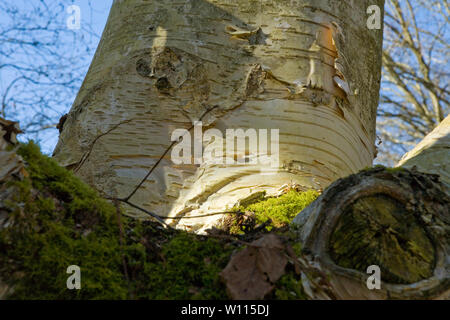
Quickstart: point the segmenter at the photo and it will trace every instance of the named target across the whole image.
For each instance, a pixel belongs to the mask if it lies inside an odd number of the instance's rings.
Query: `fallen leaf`
[[[264,236],[259,239],[254,241],[248,246],[233,256],[225,269],[221,272],[221,276],[227,287],[228,292],[232,299],[245,300],[263,299],[274,287],[274,283],[285,273],[285,269],[288,262],[285,252],[286,248],[278,236],[270,234]]]

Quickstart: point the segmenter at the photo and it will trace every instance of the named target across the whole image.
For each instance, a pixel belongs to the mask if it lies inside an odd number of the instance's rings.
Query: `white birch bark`
[[[441,180],[446,183],[447,186],[450,186],[450,114],[431,132],[419,143],[410,151],[403,156],[397,165],[399,167],[411,168],[415,166],[418,171],[439,175]]]
[[[74,170],[81,177],[109,197],[126,198],[152,169],[151,173],[129,201],[162,216],[193,216],[225,210],[241,199],[261,190],[273,195],[285,183],[295,183],[307,188],[322,189],[337,179],[371,165],[375,154],[375,123],[380,77],[382,30],[367,29],[367,8],[374,3],[383,9],[384,0],[314,0],[280,1],[194,0],[172,1],[116,0],[113,4],[106,28],[88,73],[64,125],[54,156],[59,163]],[[175,165],[171,158],[171,133],[177,129],[190,129],[197,120],[202,120],[205,129],[217,129],[225,136],[226,129],[279,129],[279,167],[258,164],[220,165],[209,163]],[[206,218],[173,220],[178,226],[191,230],[212,226],[220,216]],[[258,160],[263,157],[260,151],[238,150],[230,157],[237,159],[247,156]],[[136,210],[127,206],[129,214],[141,214]],[[202,142],[203,149],[209,145]]]

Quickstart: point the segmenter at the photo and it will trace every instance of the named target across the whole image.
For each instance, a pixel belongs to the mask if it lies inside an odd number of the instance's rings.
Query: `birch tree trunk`
[[[380,80],[382,31],[367,28],[367,8],[371,5],[383,6],[384,0],[300,0],[296,1],[248,0],[194,0],[172,1],[115,0],[102,38],[88,73],[70,112],[60,123],[61,134],[54,155],[60,164],[71,169],[106,196],[120,198],[161,216],[180,216],[191,217],[223,210],[261,190],[273,195],[285,183],[296,183],[307,189],[322,189],[338,178],[346,176],[372,164],[375,154],[375,120]],[[263,161],[269,155],[276,155],[276,147],[266,153],[262,147],[255,151],[249,147],[234,150],[222,157],[218,151],[201,163],[193,158],[199,155],[192,142],[192,162],[176,165],[170,157],[175,146],[170,136],[177,129],[186,129],[193,135],[195,121],[202,121],[204,129],[217,129],[225,137],[227,129],[279,129],[279,161],[276,167]],[[189,230],[202,230],[216,223],[220,216],[205,218],[169,220]],[[222,141],[204,139],[199,141],[202,149],[227,150]],[[255,159],[257,163],[217,164],[225,156],[232,160]],[[143,214],[139,210],[126,206],[131,215]]]

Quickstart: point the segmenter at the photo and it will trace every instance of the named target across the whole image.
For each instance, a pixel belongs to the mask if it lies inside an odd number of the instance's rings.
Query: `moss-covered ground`
[[[282,230],[289,226],[295,216],[316,199],[319,195],[317,190],[298,191],[294,189],[289,189],[283,194],[277,197],[262,197],[255,202],[237,206],[232,210],[237,214],[232,216],[225,223],[231,234],[244,234],[262,227],[266,231],[273,231]]]
[[[272,223],[266,228],[269,230],[273,227],[277,228],[285,226],[291,223],[295,216],[317,198],[319,194],[314,190],[310,190],[303,192],[299,192],[295,190],[289,190],[288,192],[278,197],[271,197],[256,203],[248,205],[247,207],[241,208],[241,210],[255,212],[256,224],[264,223],[270,219]]]
[[[8,214],[8,226],[0,231],[0,279],[14,288],[13,293],[7,298],[18,299],[226,299],[227,295],[224,284],[220,280],[219,272],[226,266],[234,250],[239,250],[240,242],[229,239],[200,236],[165,228],[154,222],[137,220],[121,215],[120,223],[123,231],[123,238],[121,244],[117,209],[67,170],[57,165],[55,161],[41,154],[38,147],[33,142],[21,146],[18,153],[26,160],[29,177],[10,183],[9,188],[14,188],[15,192],[2,206],[2,210]],[[287,225],[296,214],[316,198],[317,194],[313,192],[300,193],[291,191],[278,198],[270,198],[241,209],[251,210],[256,214],[256,223],[263,223],[270,219],[269,229]],[[288,299],[299,299],[304,298],[299,277],[289,271],[278,282],[269,298]],[[81,268],[82,290],[68,290],[66,286],[67,275],[66,270],[69,265],[77,265]],[[0,189],[6,187],[0,183]]]

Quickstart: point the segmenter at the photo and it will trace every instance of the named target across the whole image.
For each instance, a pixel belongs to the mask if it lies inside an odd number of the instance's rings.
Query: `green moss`
[[[291,190],[286,193],[278,197],[272,197],[249,205],[245,207],[241,206],[237,209],[243,212],[250,211],[255,214],[256,224],[263,223],[270,219],[272,221],[270,225],[266,227],[269,232],[273,227],[278,228],[285,226],[291,223],[291,222],[296,215],[305,208],[319,196],[319,192],[312,190],[301,192]]]
[[[274,298],[280,300],[306,300],[307,297],[303,289],[301,278],[298,274],[297,276],[292,270],[281,277],[277,282],[275,286],[274,294]]]
[[[301,256],[302,252],[302,246],[300,242],[298,240],[298,235],[294,235],[296,236],[292,236],[292,247],[294,251],[297,256]]]
[[[402,204],[387,195],[377,194],[359,199],[349,206],[339,220],[330,240],[331,257],[340,266],[366,272],[367,267],[371,265],[379,265],[384,281],[394,283],[407,284],[431,277],[435,262],[434,256],[435,252],[432,242],[428,236],[420,221],[413,212],[407,211]]]
[[[52,160],[42,155],[34,143],[21,146],[18,152],[28,164],[27,170],[30,176],[22,181],[14,182],[12,187],[17,191],[7,204],[10,210],[9,220],[12,224],[7,228],[0,231],[0,273],[5,281],[14,286],[14,292],[10,298],[17,299],[117,299],[126,298],[127,292],[124,278],[121,271],[117,224],[115,220],[115,209],[92,190],[66,170],[60,167]],[[71,265],[79,265],[82,271],[83,290],[70,290],[66,289],[67,269]]]
[[[120,242],[116,208],[99,196],[96,192],[50,158],[42,155],[34,142],[21,146],[18,153],[26,160],[29,177],[12,183],[8,188],[15,188],[15,194],[2,206],[8,208],[9,227],[0,230],[0,273],[2,280],[15,289],[8,298],[19,299],[227,299],[226,289],[218,274],[226,267],[233,250],[240,249],[233,240],[220,240],[163,228],[157,223],[132,219],[125,216],[121,217],[124,237],[122,246]],[[278,224],[287,223],[317,195],[313,193],[296,194],[291,192],[279,198],[267,200],[248,206],[257,212],[258,222],[270,218]],[[275,298],[302,298],[301,284],[295,275],[289,273],[280,279],[273,294]],[[70,265],[78,265],[81,269],[81,290],[68,290],[65,283],[70,275],[65,272]],[[124,271],[124,259],[127,272]]]
[[[220,272],[227,264],[231,253],[232,247],[214,239],[200,238],[190,234],[181,233],[164,246],[161,253],[163,258],[159,263],[145,263],[145,253],[141,250],[141,255],[139,259],[141,263],[138,262],[143,269],[137,276],[135,280],[136,286],[136,298],[143,299],[226,299],[227,297],[225,288],[219,277]]]
[[[28,178],[14,183],[15,195],[8,202],[10,227],[0,230],[0,273],[5,281],[14,287],[14,293],[8,298],[19,299],[124,299],[128,297],[174,299],[203,298],[217,299],[226,297],[225,291],[219,280],[219,272],[227,263],[232,247],[216,240],[203,238],[178,232],[162,231],[152,223],[133,220],[122,216],[122,222],[127,238],[122,250],[119,241],[119,230],[116,218],[116,209],[70,172],[59,166],[51,159],[41,154],[39,148],[33,143],[21,146],[18,152],[27,163]],[[70,290],[66,289],[67,269],[69,265],[77,265],[81,267],[82,290]],[[130,283],[125,278],[122,258],[124,253],[128,264]],[[153,248],[146,248],[142,243],[153,244]],[[160,248],[154,243],[160,243]]]
[[[393,167],[389,168],[387,167],[385,168],[388,172],[392,173],[399,172],[407,170],[406,169],[402,167]]]

